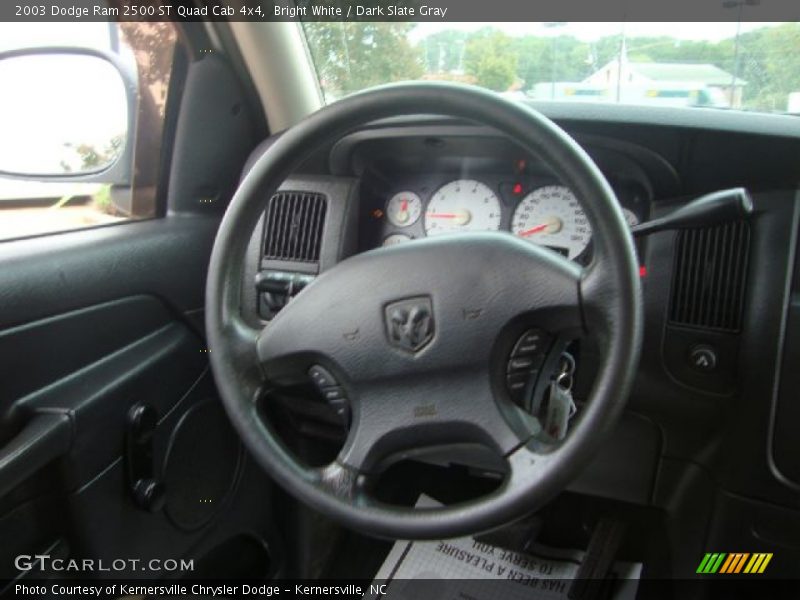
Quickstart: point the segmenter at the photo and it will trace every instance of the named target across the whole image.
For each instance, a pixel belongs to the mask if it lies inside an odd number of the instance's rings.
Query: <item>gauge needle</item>
[[[441,213],[431,212],[427,213],[428,218],[443,219],[451,219],[455,220],[457,225],[465,225],[471,221],[471,214],[467,209],[452,213]]]
[[[399,222],[403,223],[408,220],[408,200],[404,198],[401,202],[400,209],[398,213],[397,218]]]
[[[563,228],[563,222],[557,217],[551,217],[546,222],[521,232],[517,235],[525,237],[539,233],[545,232],[543,233],[553,234],[558,233]]]
[[[518,233],[519,236],[528,236],[545,231],[551,224],[548,222],[531,228]]]

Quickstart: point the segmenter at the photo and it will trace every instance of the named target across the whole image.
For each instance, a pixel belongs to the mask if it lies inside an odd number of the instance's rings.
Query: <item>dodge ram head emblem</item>
[[[399,348],[415,354],[424,347],[432,340],[434,333],[434,323],[431,299],[423,296],[407,299],[389,304],[385,309],[385,319],[388,337],[391,344]]]

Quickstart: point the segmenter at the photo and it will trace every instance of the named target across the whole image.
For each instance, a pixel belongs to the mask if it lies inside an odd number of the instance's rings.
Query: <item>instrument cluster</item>
[[[530,242],[543,246],[572,260],[585,263],[590,258],[592,230],[580,201],[570,189],[550,177],[506,177],[485,175],[478,176],[446,176],[440,175],[401,177],[399,181],[373,189],[367,196],[366,216],[369,226],[362,228],[362,249],[412,242],[418,238],[476,231],[506,231]],[[648,205],[645,192],[639,186],[620,183],[614,186],[626,220],[631,227],[648,217]]]

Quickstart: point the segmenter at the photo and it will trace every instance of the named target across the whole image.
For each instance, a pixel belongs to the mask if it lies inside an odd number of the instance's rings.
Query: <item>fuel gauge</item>
[[[419,219],[422,209],[422,200],[416,193],[408,191],[403,191],[394,195],[388,202],[386,206],[386,212],[387,218],[392,225],[399,227],[406,227],[412,225]]]
[[[405,243],[412,241],[413,238],[404,234],[392,234],[386,237],[383,241],[382,246],[387,247]]]

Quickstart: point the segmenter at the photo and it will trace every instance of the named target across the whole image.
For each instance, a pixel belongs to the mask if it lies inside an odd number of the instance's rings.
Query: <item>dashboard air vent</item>
[[[319,262],[320,250],[327,206],[325,197],[321,194],[302,192],[277,192],[269,201],[266,213],[264,243],[264,257],[268,259],[301,262]]]
[[[670,321],[675,324],[731,332],[739,331],[741,326],[750,240],[750,228],[746,221],[735,221],[712,227],[682,230],[677,235],[670,308]]]

